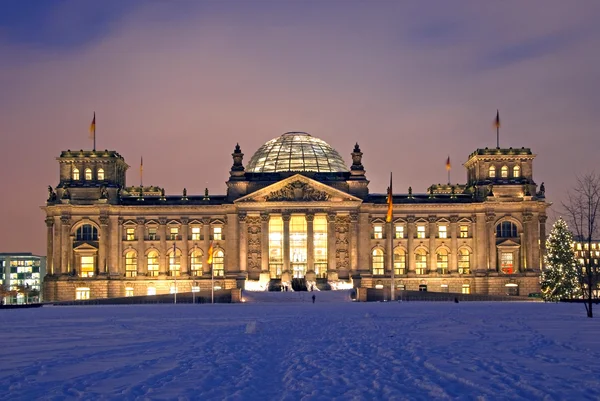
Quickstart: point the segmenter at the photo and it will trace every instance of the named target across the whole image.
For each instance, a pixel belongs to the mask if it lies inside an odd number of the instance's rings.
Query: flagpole
[[[214,304],[214,268],[212,262],[211,264],[211,300],[211,304]]]
[[[497,146],[498,150],[500,148],[499,143],[499,131],[500,125],[499,110],[497,110],[497,114],[495,122],[497,137]]]
[[[389,253],[388,260],[391,266],[391,283],[390,300],[393,301],[395,300],[395,268],[394,263],[393,240],[394,233],[393,226],[393,198],[392,177],[392,173],[390,173],[390,183],[388,195],[388,209],[389,215],[387,219],[388,220],[388,245]]]
[[[143,156],[141,156],[140,171],[140,187],[143,188]]]
[[[174,283],[175,287],[174,296],[174,304],[177,304],[177,275],[179,272],[174,270]],[[173,258],[173,263],[175,266],[176,260],[176,244],[174,241]]]

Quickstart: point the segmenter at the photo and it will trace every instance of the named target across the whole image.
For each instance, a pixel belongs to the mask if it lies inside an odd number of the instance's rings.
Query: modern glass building
[[[0,253],[0,284],[6,290],[15,292],[15,295],[11,296],[11,301],[15,301],[21,303],[25,301],[27,297],[34,301],[41,300],[42,280],[46,273],[46,257],[34,255],[31,253]]]

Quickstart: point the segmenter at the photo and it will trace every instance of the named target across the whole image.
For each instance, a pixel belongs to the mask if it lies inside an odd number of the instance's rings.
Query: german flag
[[[499,127],[500,129],[500,121],[499,112],[497,109],[497,114],[495,119],[494,122],[494,127],[498,129]]]
[[[208,250],[208,256],[207,263],[208,265],[212,265],[213,257],[213,244],[211,241],[211,243]]]
[[[94,139],[95,135],[96,127],[95,113],[94,111],[93,119],[90,125],[90,139]]]
[[[450,158],[449,155],[446,162],[446,170],[449,171],[450,171],[451,167]]]
[[[390,173],[390,184],[388,188],[388,193],[387,200],[388,208],[386,218],[386,222],[392,222],[393,216],[393,201],[392,180],[392,173]]]

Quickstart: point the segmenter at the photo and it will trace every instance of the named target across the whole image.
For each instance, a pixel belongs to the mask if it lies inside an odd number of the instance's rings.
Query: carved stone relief
[[[345,269],[349,270],[350,268],[349,240],[350,216],[340,216],[338,215],[336,219],[335,225],[336,253],[336,269]]]
[[[276,191],[272,192],[265,197],[265,201],[324,201],[329,200],[330,196],[326,193],[318,190],[305,183],[300,181],[296,181]]]
[[[247,230],[247,266],[248,270],[261,270],[261,217],[257,216],[246,216]]]

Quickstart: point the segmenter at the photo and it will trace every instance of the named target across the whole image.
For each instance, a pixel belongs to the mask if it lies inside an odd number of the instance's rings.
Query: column
[[[167,236],[166,228],[167,218],[161,217],[157,220],[159,220],[159,254],[160,252],[159,261],[159,275],[166,275],[168,269],[167,246],[167,240],[166,242]]]
[[[358,212],[350,212],[350,272],[356,272],[358,268],[359,239],[358,220]]]
[[[521,249],[522,253],[524,248],[526,264],[526,270],[530,270],[534,268],[533,257],[533,253],[532,251],[534,234],[533,236],[532,218],[532,214],[529,212],[524,212],[523,217],[524,237],[521,243]]]
[[[68,269],[69,271],[75,273],[73,274],[79,275],[80,271],[79,270],[81,269],[76,269],[75,258],[75,256],[73,250],[74,246],[75,236],[74,234],[70,234],[69,237],[69,258],[68,256],[69,264]],[[96,267],[98,262],[96,259]]]
[[[335,222],[336,216],[335,212],[331,212],[327,214],[328,229],[327,227],[327,244],[328,250],[327,249],[328,260],[328,272],[332,272],[337,271],[336,264],[336,237]]]
[[[53,261],[52,266],[53,270],[53,274],[57,275],[63,273],[62,268],[61,257],[63,244],[62,241],[62,225],[60,216],[53,216],[54,223],[53,244]]]
[[[486,216],[486,228],[488,251],[488,270],[494,271],[498,271],[497,264],[497,253],[496,246],[494,225],[495,219],[495,214],[489,212]]]
[[[307,271],[314,271],[314,213],[308,212],[305,216],[307,224]]]
[[[144,242],[145,232],[145,220],[142,216],[135,219],[137,223],[136,230],[137,243],[136,247],[137,255],[137,276],[144,276],[145,274],[144,264],[145,258],[144,256],[145,252],[145,246]]]
[[[110,240],[108,227],[109,221],[109,217],[106,215],[101,215],[99,219],[100,225],[99,249],[98,256],[98,273],[102,275],[107,274],[107,260],[108,244]]]
[[[393,269],[393,243],[394,237],[393,239],[394,234],[393,223],[386,222],[385,225],[385,270],[391,273]]]
[[[180,217],[181,225],[181,250],[180,269],[180,273],[183,277],[189,275],[189,217]]]
[[[450,216],[450,227],[451,243],[450,263],[449,270],[452,274],[452,272],[457,272],[458,268],[458,241],[457,228],[458,216]]]
[[[244,273],[247,269],[247,262],[248,258],[247,249],[248,236],[247,217],[247,212],[239,212],[238,215],[239,244],[239,271]]]
[[[428,272],[437,272],[437,265],[436,242],[436,235],[437,237],[436,224],[437,218],[434,216],[429,216],[428,218],[429,224],[428,228],[429,244],[429,267]]]
[[[291,215],[288,213],[282,213],[283,227],[283,250],[284,254],[283,267],[283,271],[286,271],[292,273],[290,270],[290,223]]]
[[[46,251],[47,258],[46,263],[47,275],[54,275],[53,262],[53,258],[54,252],[53,248],[54,232],[53,233],[54,219],[49,216],[45,220],[47,227],[47,253]]]
[[[531,254],[531,262],[529,266],[529,270],[538,271],[540,266],[540,246],[541,244],[539,230],[539,217],[535,214],[531,216],[530,227],[530,237],[528,243]]]
[[[479,262],[479,255],[477,237],[478,236],[477,229],[477,215],[472,213],[471,219],[470,232],[472,239],[471,246],[472,244],[472,249],[473,253],[470,257],[470,268],[472,273],[480,268]]]
[[[117,253],[114,256],[114,266],[113,264],[110,274],[118,276],[123,273],[122,267],[123,259],[122,254],[123,256],[123,218],[118,216],[117,222],[117,226],[116,235],[117,235],[116,242]]]
[[[407,255],[406,259],[407,263],[407,272],[415,272],[415,265],[416,263],[414,249],[415,225],[415,216],[407,216]]]
[[[70,253],[72,253],[72,247],[69,236],[70,224],[71,221],[69,216],[63,215],[61,218],[61,242],[62,246],[61,253],[61,274],[67,274],[71,273],[69,270],[69,265]]]
[[[477,269],[484,273],[487,271],[489,264],[489,252],[487,226],[486,217],[484,213],[478,213],[474,219],[476,222],[476,234],[474,237],[474,245],[477,249],[478,257],[478,262]]]
[[[269,272],[269,215],[267,212],[263,212],[260,214],[261,222],[261,272]]]
[[[538,269],[543,269],[544,265],[543,263],[544,257],[546,254],[546,224],[547,216],[545,215],[541,215],[540,214],[539,219],[540,245],[539,243],[540,253],[539,264]]]
[[[223,230],[226,234],[225,235],[223,248],[225,249],[225,266],[224,268],[226,276],[229,273],[239,272],[239,229],[237,213],[228,213],[225,218]]]
[[[208,253],[210,246],[211,241],[210,238],[211,233],[210,232],[210,225],[211,219],[208,217],[202,218],[203,227],[202,225],[203,235],[204,250],[203,263],[203,273],[209,276],[211,272],[210,268],[211,268],[208,264]]]

